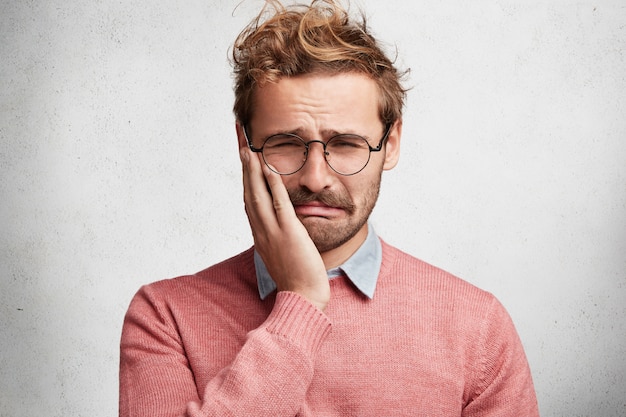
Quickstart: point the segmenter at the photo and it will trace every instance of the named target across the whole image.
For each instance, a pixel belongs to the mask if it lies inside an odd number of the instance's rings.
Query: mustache
[[[320,202],[330,207],[340,208],[349,213],[353,213],[355,209],[355,205],[349,196],[329,191],[324,191],[317,193],[312,192],[302,188],[297,188],[299,189],[287,190],[291,201],[293,205],[301,205],[315,201]]]

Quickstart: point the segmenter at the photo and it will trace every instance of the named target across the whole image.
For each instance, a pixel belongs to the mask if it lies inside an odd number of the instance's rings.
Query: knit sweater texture
[[[509,315],[495,297],[441,270],[401,252],[383,242],[383,260],[374,299],[362,295],[345,276],[331,280],[331,301],[323,312],[294,292],[278,292],[261,301],[258,291],[252,249],[196,274],[158,282],[142,287],[132,300],[124,322],[121,344],[120,375],[120,417],[203,416],[373,416],[418,416],[511,417],[538,416],[537,402],[527,361],[520,341]]]

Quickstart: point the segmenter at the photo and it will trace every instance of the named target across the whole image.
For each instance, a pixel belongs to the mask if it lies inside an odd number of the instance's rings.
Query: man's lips
[[[302,216],[306,216],[325,217],[325,218],[341,216],[345,213],[344,209],[337,207],[332,207],[318,201],[312,201],[310,202],[304,203],[296,205],[294,207],[296,214]]]

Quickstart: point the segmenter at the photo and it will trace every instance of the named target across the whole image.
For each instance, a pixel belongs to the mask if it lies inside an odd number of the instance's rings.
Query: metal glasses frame
[[[287,135],[298,139],[305,145],[305,159],[301,166],[295,171],[288,173],[284,173],[278,172],[271,167],[263,156],[264,163],[273,171],[280,175],[291,175],[302,169],[308,159],[310,144],[315,143],[320,143],[323,147],[324,155],[326,162],[331,169],[337,173],[344,176],[349,176],[354,175],[362,171],[368,164],[371,156],[371,152],[380,152],[390,133],[393,123],[388,123],[385,128],[385,132],[383,136],[380,140],[378,146],[372,147],[364,137],[354,134],[348,134],[351,136],[361,137],[369,147],[369,153],[368,158],[363,167],[353,173],[347,174],[337,171],[329,162],[327,158],[328,154],[326,150],[327,143],[333,139],[347,134],[341,134],[330,137],[326,143],[320,140],[311,140],[307,142],[301,137],[295,134],[289,133],[278,133],[270,136],[265,139],[263,144],[260,148],[256,148],[249,137],[247,131],[247,126],[243,125],[243,132],[246,140],[251,151],[263,154],[265,143],[273,137],[280,135]]]

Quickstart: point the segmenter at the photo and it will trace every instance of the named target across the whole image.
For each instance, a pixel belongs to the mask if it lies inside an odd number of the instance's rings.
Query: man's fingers
[[[257,231],[265,230],[269,227],[273,227],[276,223],[276,218],[272,198],[267,189],[260,162],[255,154],[247,148],[241,148],[240,151],[243,173],[244,201],[249,220],[253,229]]]
[[[280,175],[274,172],[266,165],[262,163],[262,169],[271,193],[273,206],[279,226],[284,226],[288,222],[297,220],[289,195]]]

